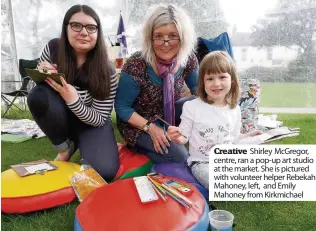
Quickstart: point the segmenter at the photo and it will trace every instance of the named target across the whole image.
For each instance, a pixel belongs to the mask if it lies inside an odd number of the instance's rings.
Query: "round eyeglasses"
[[[181,39],[173,39],[165,40],[157,39],[153,39],[153,43],[158,46],[162,46],[163,45],[167,42],[170,46],[179,44],[180,40]]]
[[[80,23],[76,22],[70,22],[69,24],[72,30],[76,32],[81,32],[84,27],[85,27],[86,31],[90,34],[94,33],[98,30],[98,26],[96,25],[90,24],[84,25]]]

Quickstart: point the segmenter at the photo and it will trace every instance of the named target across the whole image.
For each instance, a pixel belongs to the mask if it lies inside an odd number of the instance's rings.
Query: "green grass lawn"
[[[233,231],[316,231],[316,202],[212,202],[219,209],[223,209],[232,212],[235,216],[235,222],[237,225]],[[41,231],[67,231],[73,230],[73,225],[75,214],[75,210],[79,203],[75,201],[69,204],[39,212],[36,212],[23,215],[14,215],[2,214],[1,228],[5,231],[32,231],[36,230]],[[41,138],[37,140],[32,140],[18,144],[2,143],[1,171],[6,170],[13,164],[44,158],[51,159],[55,158],[56,154],[47,138]],[[277,119],[284,121],[285,125],[293,127],[300,127],[301,131],[300,136],[285,139],[274,143],[279,144],[316,144],[316,115],[292,115],[280,114]],[[122,142],[122,139],[117,132],[116,125],[114,124],[117,139]],[[76,161],[80,158],[77,153],[71,160]],[[9,114],[11,118],[16,116],[13,114]]]
[[[306,107],[311,108],[316,108],[316,83],[261,83],[261,88],[260,107],[295,107],[302,108]]]

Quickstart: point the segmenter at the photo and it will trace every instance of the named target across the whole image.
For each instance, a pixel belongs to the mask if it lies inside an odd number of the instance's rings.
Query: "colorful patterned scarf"
[[[175,110],[174,89],[174,76],[173,72],[175,67],[177,63],[177,59],[175,58],[169,61],[161,60],[156,57],[157,61],[157,63],[156,61],[159,76],[164,80],[163,83],[163,87],[164,109],[164,119],[169,123],[172,125],[175,125]]]

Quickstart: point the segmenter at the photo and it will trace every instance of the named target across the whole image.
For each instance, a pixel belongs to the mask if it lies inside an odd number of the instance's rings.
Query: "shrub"
[[[254,78],[258,79],[262,82],[284,82],[286,78],[287,70],[286,68],[279,67],[269,68],[271,67],[253,66],[255,67],[251,67],[239,73],[240,78]]]

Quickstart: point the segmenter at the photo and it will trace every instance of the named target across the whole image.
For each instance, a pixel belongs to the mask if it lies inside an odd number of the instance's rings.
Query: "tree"
[[[316,3],[309,0],[279,0],[279,1],[274,12],[266,14],[266,18],[259,20],[257,24],[253,27],[253,31],[250,37],[252,40],[252,45],[262,47],[280,46],[291,47],[295,45],[299,47],[299,52],[302,54],[313,51],[313,46],[315,45],[316,31]]]
[[[158,3],[168,4],[172,3],[181,7],[185,9],[188,13],[194,23],[197,35],[198,36],[206,38],[211,38],[216,36],[225,31],[227,26],[220,4],[219,0],[204,0],[198,1],[172,0],[174,1],[166,0],[162,0]],[[157,0],[135,0],[130,2],[132,6],[131,12],[129,18],[129,25],[133,25],[138,28],[142,24],[144,17],[144,13],[151,5],[157,4]]]
[[[290,81],[309,82],[316,82],[316,71],[314,63],[315,63],[316,57],[316,53],[315,49],[311,49],[307,52],[299,55],[296,59],[289,63],[287,70],[288,70],[286,80]]]

